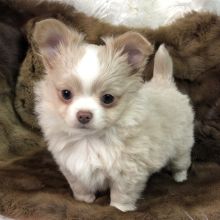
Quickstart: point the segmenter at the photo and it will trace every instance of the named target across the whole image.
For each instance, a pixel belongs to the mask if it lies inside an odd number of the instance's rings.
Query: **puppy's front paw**
[[[111,202],[110,206],[112,206],[122,211],[123,212],[129,211],[133,211],[136,210],[136,206],[133,204],[124,204],[113,202]]]
[[[77,200],[82,201],[88,203],[92,203],[95,199],[96,198],[94,194],[74,194],[74,198]]]
[[[183,170],[185,171],[181,171],[174,173],[173,177],[176,182],[182,182],[186,180],[187,180],[187,171]]]

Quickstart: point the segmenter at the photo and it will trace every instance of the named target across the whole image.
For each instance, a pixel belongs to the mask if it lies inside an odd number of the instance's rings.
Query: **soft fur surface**
[[[59,172],[50,155],[44,150],[45,144],[42,138],[33,113],[33,83],[40,79],[44,73],[42,64],[35,54],[35,46],[32,40],[32,32],[33,22],[29,23],[26,30],[29,42],[32,46],[27,53],[19,74],[13,75],[13,70],[6,72],[2,67],[0,82],[0,111],[0,144],[1,149],[0,160],[0,213],[21,219],[72,219],[76,218],[93,219],[102,219],[106,218],[119,219],[132,219],[136,218],[145,219],[180,219],[199,218],[219,219],[220,198],[220,170],[219,166],[220,160],[220,132],[219,121],[220,67],[219,63],[220,57],[220,21],[219,17],[209,14],[199,14],[193,13],[169,26],[153,31],[149,29],[140,30],[156,47],[161,43],[165,42],[174,61],[174,75],[179,88],[190,96],[196,115],[196,141],[192,155],[194,161],[188,182],[179,185],[175,183],[167,173],[162,173],[152,177],[142,199],[138,203],[138,210],[135,212],[123,214],[115,209],[107,206],[110,197],[106,194],[101,196],[95,201],[96,205],[89,205],[77,202],[73,199],[67,183]],[[0,0],[0,18],[1,22],[8,25],[20,33],[20,27],[30,18],[43,15],[47,17],[54,16],[72,25],[78,30],[87,34],[86,39],[92,42],[102,43],[98,38],[103,35],[122,33],[128,30],[122,27],[115,28],[101,23],[94,19],[88,18],[82,14],[74,13],[74,9],[57,4],[44,3],[36,5],[36,1],[8,1]],[[144,78],[149,79],[152,74],[153,55],[144,72]],[[20,49],[24,44],[15,38],[10,40],[16,44]],[[41,151],[27,157],[32,151]],[[25,55],[24,51],[18,53]]]
[[[161,0],[119,0],[92,0],[94,1],[86,0],[48,0],[46,1],[60,2],[64,3],[68,5],[72,5],[78,10],[85,13],[87,15],[96,17],[106,22],[116,25],[123,25],[131,27],[147,27],[156,28],[169,24],[173,22],[177,19],[183,16],[187,13],[194,11],[200,12],[203,11],[208,11],[214,13],[220,14],[220,4],[219,0],[171,0],[167,1]]]
[[[109,206],[109,193],[99,194],[93,205],[75,201],[72,197],[72,193],[65,179],[58,170],[50,154],[43,150],[43,151],[1,166],[0,172],[1,178],[0,185],[1,189],[0,194],[0,207],[1,213],[18,219],[27,220],[40,219],[44,220],[77,219],[95,219],[99,220],[108,219],[126,219],[130,220],[135,219],[159,219],[163,220],[174,219],[205,219],[218,220],[220,216],[219,210],[220,204],[219,193],[220,195],[220,166],[214,163],[202,163],[194,162],[187,182],[181,184],[175,183],[171,176],[166,172],[154,175],[150,180],[146,189],[138,203],[138,211],[123,213],[114,208]]]

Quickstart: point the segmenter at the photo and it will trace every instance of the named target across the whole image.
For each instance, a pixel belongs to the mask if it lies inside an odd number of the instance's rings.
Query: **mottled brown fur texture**
[[[38,219],[43,220],[86,219],[94,219],[98,220],[107,219],[111,220],[124,219],[128,220],[139,219],[153,220],[158,219],[181,219],[185,220],[190,219],[189,216],[194,219],[205,219],[218,220],[220,217],[220,201],[219,197],[220,193],[220,167],[214,163],[194,163],[187,182],[179,184],[174,181],[169,173],[165,172],[154,175],[150,180],[146,189],[138,203],[138,210],[134,212],[123,213],[109,206],[109,197],[108,193],[100,194],[93,204],[80,203],[74,200],[70,190],[64,178],[58,170],[50,154],[43,150],[28,157],[22,159],[18,159],[11,163],[1,167],[0,172],[1,177],[0,182],[0,209],[1,213],[14,217],[17,219],[28,220]]]
[[[137,30],[150,40],[155,46],[155,51],[160,43],[165,43],[174,61],[174,73],[177,85],[182,92],[189,94],[196,113],[195,127],[196,141],[193,151],[194,162],[187,182],[180,184],[174,182],[167,172],[163,172],[152,177],[145,192],[139,202],[137,211],[124,214],[108,206],[109,194],[100,195],[95,203],[90,205],[77,202],[72,198],[71,193],[66,181],[59,172],[50,155],[45,149],[46,144],[43,140],[33,112],[33,83],[41,77],[44,72],[43,66],[36,53],[36,48],[32,41],[32,31],[37,20],[48,17],[54,17],[86,34],[86,39],[93,43],[104,43],[100,40],[101,36],[121,34],[129,29],[122,27],[115,27],[102,23],[97,20],[76,12],[73,8],[56,3],[49,3],[43,2],[39,4],[34,0],[0,0],[0,21],[4,28],[0,28],[0,173],[0,213],[19,219],[129,219],[207,219],[220,219],[220,122],[220,19],[217,15],[191,13],[184,18],[169,26],[160,28],[156,30],[144,29]],[[152,76],[153,56],[146,68],[143,77],[147,80]],[[25,55],[19,74],[18,69]]]

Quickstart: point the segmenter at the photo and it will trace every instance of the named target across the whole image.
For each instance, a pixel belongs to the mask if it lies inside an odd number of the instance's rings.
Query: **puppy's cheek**
[[[110,124],[114,124],[115,122],[119,120],[119,119],[122,115],[126,107],[120,103],[119,104],[113,107],[114,108],[110,108],[106,111],[106,115],[107,123]]]
[[[76,112],[73,108],[69,107],[66,112],[64,116],[64,119],[67,125],[71,128],[73,128],[77,127],[78,122],[77,121],[76,116]]]
[[[119,111],[118,113],[118,108],[117,107],[113,109],[113,108],[107,110],[107,115],[109,123],[111,123],[115,121],[116,119],[117,121],[118,115]]]
[[[117,120],[116,113],[112,112],[108,112],[107,116],[106,117],[108,124],[112,124]]]
[[[92,122],[91,121],[91,126],[92,126],[96,129],[102,129],[106,127],[106,115],[104,110],[100,108],[98,108],[94,110],[93,113],[94,116]]]

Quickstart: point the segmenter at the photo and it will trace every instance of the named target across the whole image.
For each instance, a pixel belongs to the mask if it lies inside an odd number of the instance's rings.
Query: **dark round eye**
[[[68,90],[63,90],[61,91],[62,97],[64,100],[70,100],[72,97],[72,92]]]
[[[113,103],[115,99],[114,96],[113,96],[110,94],[106,94],[102,96],[101,99],[102,103],[106,104],[104,105],[109,105]]]

